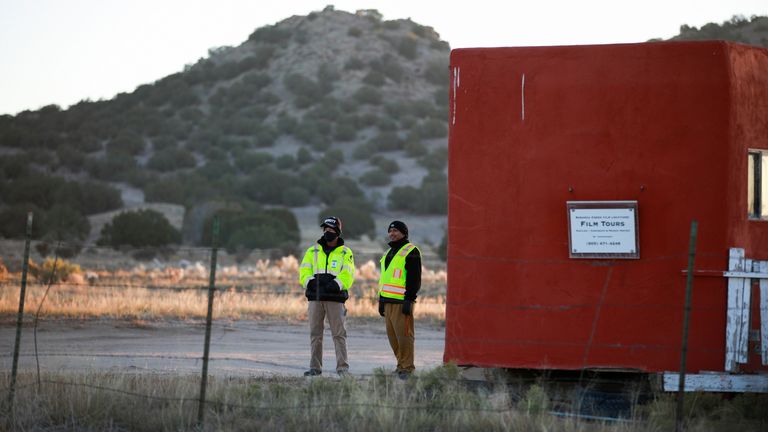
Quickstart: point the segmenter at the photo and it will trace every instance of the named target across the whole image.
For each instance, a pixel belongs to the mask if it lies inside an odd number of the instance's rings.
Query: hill
[[[446,196],[448,64],[449,46],[430,28],[408,20],[385,20],[375,9],[350,13],[328,9],[292,18],[258,29],[240,46],[212,48],[208,56],[176,73],[104,101],[83,101],[65,110],[55,105],[0,118],[0,189],[6,218],[23,213],[20,207],[36,209],[43,216],[55,208],[66,208],[67,216],[89,215],[147,202],[180,204],[186,208],[184,243],[205,243],[201,230],[214,211],[257,213],[271,207],[314,208],[310,213],[333,212],[346,217],[349,236],[375,235],[374,214],[387,213],[446,215]],[[65,185],[79,197],[94,197],[94,187],[109,198],[107,204],[93,209],[63,193],[60,185]],[[58,224],[44,216],[36,236],[45,237]],[[18,225],[0,234],[17,237],[23,230]],[[85,239],[80,231],[74,237]]]
[[[753,16],[749,18],[735,14],[731,19],[720,24],[712,23],[708,23],[700,28],[684,25],[680,26],[680,34],[670,39],[672,40],[723,40],[764,47],[768,49],[768,17],[764,16]]]

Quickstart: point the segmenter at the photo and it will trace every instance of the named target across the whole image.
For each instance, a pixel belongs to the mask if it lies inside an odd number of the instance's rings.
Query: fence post
[[[219,231],[219,217],[215,216],[213,222],[212,248],[211,253],[207,311],[203,361],[201,381],[200,396],[198,410],[198,423],[201,427],[204,423],[205,401],[208,373],[208,369],[212,320],[213,306],[215,287],[215,277],[217,262],[217,255]]]
[[[676,431],[679,432],[683,431],[684,425],[683,415],[684,405],[685,381],[688,341],[689,323],[691,306],[692,288],[696,244],[697,238],[697,221],[693,220],[691,224],[687,274],[682,336],[682,343],[680,365],[676,415]]]
[[[27,215],[25,245],[22,266],[21,286],[20,291],[19,305],[16,328],[15,344],[14,348],[10,388],[8,397],[9,415],[9,420],[13,419],[13,408],[18,367],[18,362],[20,347],[22,328],[24,310],[25,296],[31,238],[32,233],[33,213],[29,212]]]

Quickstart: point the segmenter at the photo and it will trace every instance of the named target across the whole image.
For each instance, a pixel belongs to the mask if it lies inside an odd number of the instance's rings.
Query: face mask
[[[335,240],[338,236],[336,232],[332,231],[326,231],[325,233],[324,231],[323,237],[327,242],[331,242]]]

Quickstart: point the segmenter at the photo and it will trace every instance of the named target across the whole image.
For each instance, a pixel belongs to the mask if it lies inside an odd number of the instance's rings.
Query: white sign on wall
[[[635,259],[639,258],[639,239],[637,207],[637,201],[567,201],[569,232],[569,257],[574,258],[622,258]]]

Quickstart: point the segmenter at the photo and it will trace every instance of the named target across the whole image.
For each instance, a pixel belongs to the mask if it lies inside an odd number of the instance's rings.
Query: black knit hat
[[[407,238],[408,236],[408,228],[407,226],[404,222],[396,220],[389,224],[388,231],[393,228],[399,231]]]
[[[340,236],[342,233],[342,223],[340,219],[334,216],[329,216],[324,219],[320,226],[321,227],[328,227],[334,230]]]

